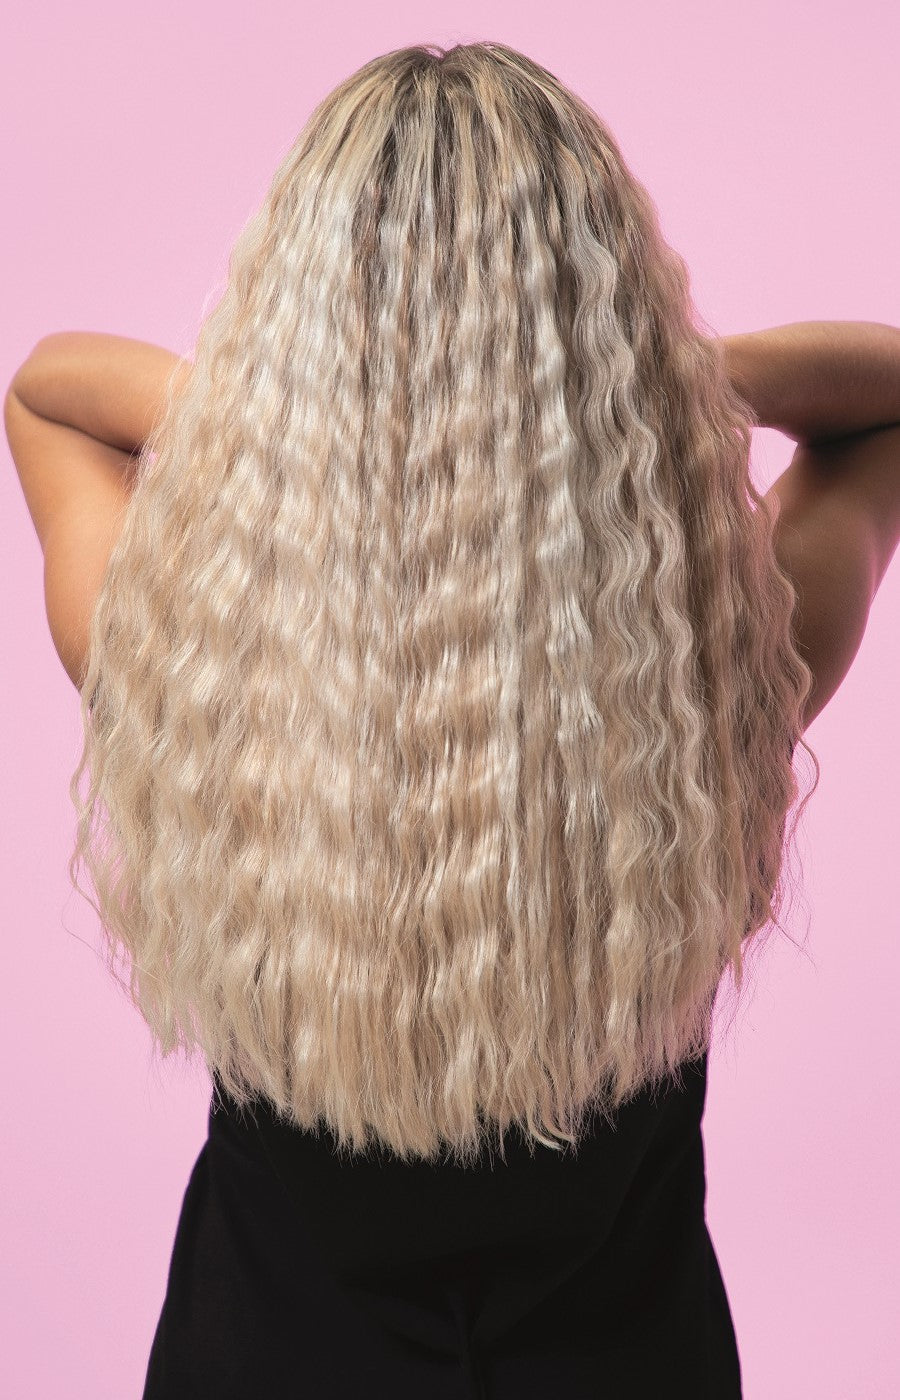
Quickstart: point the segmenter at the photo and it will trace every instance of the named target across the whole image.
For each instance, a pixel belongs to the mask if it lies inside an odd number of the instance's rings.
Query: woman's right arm
[[[796,619],[798,645],[813,673],[815,684],[806,707],[804,728],[809,725],[839,687],[863,639],[871,605],[900,539],[900,329],[877,322],[806,322],[724,338],[725,365],[734,388],[751,409],[759,425],[778,429],[798,443],[790,464],[765,494],[779,505],[774,542],[779,561],[794,583],[801,603]]]
[[[812,321],[795,323],[722,338],[726,370],[734,388],[752,409],[761,426],[773,427],[801,444],[810,445],[900,422],[900,328],[877,322]]]
[[[879,322],[799,322],[722,339],[725,367],[734,388],[752,410],[759,426],[776,428],[798,443],[791,463],[767,494],[777,497],[786,525],[799,529],[806,515],[842,517],[847,534],[868,539],[875,594],[900,540],[900,328]]]

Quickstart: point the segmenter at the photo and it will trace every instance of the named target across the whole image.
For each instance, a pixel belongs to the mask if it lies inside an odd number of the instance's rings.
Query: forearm
[[[192,363],[161,347],[140,340],[93,332],[58,332],[42,338],[16,373],[10,386],[22,403],[41,417],[78,428],[105,443],[131,453],[138,451],[165,409],[165,394],[170,374],[180,364],[188,375]]]
[[[825,321],[803,322],[722,338],[727,373],[738,393],[749,404],[762,426],[774,427],[801,444],[823,441],[900,422],[900,328],[876,322]]]

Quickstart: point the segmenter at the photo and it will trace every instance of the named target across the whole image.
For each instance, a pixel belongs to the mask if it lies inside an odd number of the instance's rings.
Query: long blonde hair
[[[606,1114],[709,1048],[712,1004],[728,967],[739,990],[747,947],[780,913],[786,820],[799,791],[791,762],[812,677],[791,639],[795,591],[773,554],[773,510],[749,478],[752,412],[728,384],[717,339],[699,327],[684,261],[663,241],[654,204],[591,109],[540,65],[501,43],[399,48],[362,66],[317,106],[233,249],[225,292],[198,332],[192,370],[141,453],[136,486],[93,615],[81,706],[85,745],[69,790],[79,815],[71,878],[83,859],[94,883],[110,966],[148,1023],[162,1056],[196,1049],[241,1107],[262,1092],[284,1119],[317,1131],[324,1120],[342,1149],[363,1150],[374,1137],[402,1156],[473,1158],[490,1130],[518,1123],[534,1142],[574,1144],[588,1109]]]

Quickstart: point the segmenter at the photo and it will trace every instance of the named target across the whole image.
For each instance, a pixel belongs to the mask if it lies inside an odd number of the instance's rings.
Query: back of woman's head
[[[82,704],[86,744],[71,787],[80,818],[72,871],[84,857],[96,889],[112,967],[124,956],[129,989],[164,1053],[196,1046],[239,1104],[261,1091],[298,1124],[325,1122],[354,1150],[374,1135],[402,1154],[474,1153],[491,1125],[518,1122],[543,1142],[574,1138],[586,1108],[607,1111],[708,1048],[712,1003],[729,963],[738,990],[747,946],[779,913],[786,818],[798,793],[791,760],[812,678],[791,640],[792,587],[772,553],[773,514],[748,477],[752,420],[727,383],[716,339],[699,331],[684,263],[663,241],[653,204],[596,115],[543,68],[500,43],[402,49],[368,62],[322,101],[276,173],[268,199],[235,244],[226,292],[199,332],[192,373],[143,451],[137,485],[95,610]]]

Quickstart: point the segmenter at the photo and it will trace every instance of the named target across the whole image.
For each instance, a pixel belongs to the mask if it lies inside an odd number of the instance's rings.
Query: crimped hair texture
[[[813,679],[791,636],[796,593],[773,553],[773,509],[749,479],[752,416],[727,381],[717,340],[699,327],[684,261],[664,241],[654,205],[592,109],[537,63],[501,43],[400,48],[364,64],[316,107],[233,249],[225,291],[198,331],[192,370],[141,453],[135,489],[93,615],[81,708],[85,745],[70,787],[79,825],[70,871],[89,869],[111,967],[144,1017],[162,1054],[197,1050],[239,1105],[264,1093],[287,1121],[332,1132],[341,1148],[360,1152],[375,1138],[403,1157],[474,1159],[488,1134],[518,1123],[534,1142],[575,1145],[587,1111],[607,1114],[709,1047],[714,999],[726,979],[739,992],[747,953],[781,913],[787,819],[799,794],[792,761]]]

